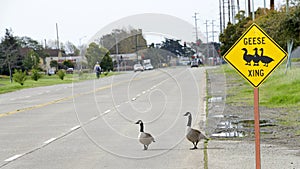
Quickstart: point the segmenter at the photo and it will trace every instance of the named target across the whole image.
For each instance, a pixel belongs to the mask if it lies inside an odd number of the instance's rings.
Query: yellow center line
[[[130,81],[131,80],[127,80],[119,82],[118,82],[114,84],[107,85],[93,90],[91,91],[86,92],[74,95],[62,98],[48,102],[40,104],[35,105],[30,107],[23,108],[0,114],[0,118],[19,113],[32,110],[35,109],[44,107],[50,105],[65,101],[70,100],[72,99],[80,96],[89,94],[110,88],[113,86],[121,85],[122,84]],[[135,78],[132,80],[139,80],[144,78]],[[148,77],[143,77],[146,78]],[[152,76],[154,76],[153,74]]]

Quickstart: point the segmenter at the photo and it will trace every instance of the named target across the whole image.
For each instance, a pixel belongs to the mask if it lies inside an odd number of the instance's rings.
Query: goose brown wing
[[[200,131],[195,129],[191,129],[187,135],[186,136],[189,141],[194,142],[201,140],[199,138],[199,137],[201,133]]]
[[[151,138],[153,142],[155,142],[154,137],[149,133],[143,133],[145,134],[145,138]]]

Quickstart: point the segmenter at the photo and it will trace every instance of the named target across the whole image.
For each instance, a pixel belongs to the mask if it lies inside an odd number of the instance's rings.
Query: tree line
[[[183,45],[180,40],[166,38],[159,46],[155,46],[153,42],[149,47],[141,29],[135,29],[131,28],[127,29],[114,29],[112,32],[101,37],[99,43],[93,42],[85,49],[85,56],[87,60],[87,66],[92,70],[96,62],[99,62],[104,72],[105,71],[113,71],[113,61],[109,54],[115,54],[136,53],[142,56],[142,59],[151,59],[152,64],[157,67],[159,67],[161,63],[170,63],[171,58],[181,56],[189,57],[195,53],[194,50],[187,46],[185,41]],[[1,39],[0,48],[0,75],[8,75],[12,76],[14,69],[28,72],[33,70],[44,71],[46,63],[46,58],[51,55],[46,50],[51,47],[63,53],[64,56],[70,56],[79,55],[79,49],[69,41],[64,44],[57,45],[54,41],[44,45],[35,40],[27,36],[22,37],[14,36],[11,29],[6,29],[5,36]],[[51,67],[61,68],[74,67],[71,61],[65,60],[62,66],[57,61],[53,60],[50,64]],[[60,49],[56,49],[59,45]]]

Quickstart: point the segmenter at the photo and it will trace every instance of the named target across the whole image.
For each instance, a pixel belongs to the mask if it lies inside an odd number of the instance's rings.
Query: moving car
[[[134,67],[134,72],[139,71],[144,71],[144,67],[140,64],[135,64]]]
[[[191,68],[196,67],[200,66],[199,65],[199,64],[197,60],[193,60],[192,62],[191,60]]]

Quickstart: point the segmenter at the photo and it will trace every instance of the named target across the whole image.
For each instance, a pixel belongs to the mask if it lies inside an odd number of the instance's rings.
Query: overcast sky
[[[3,37],[6,28],[12,28],[14,36],[28,36],[40,42],[44,41],[44,39],[56,40],[56,23],[58,23],[59,40],[62,42],[70,41],[76,45],[80,43],[85,43],[100,30],[109,24],[122,18],[138,14],[149,13],[166,14],[176,17],[194,25],[194,18],[192,17],[196,11],[197,12],[199,32],[205,33],[205,21],[208,20],[211,24],[211,20],[215,20],[216,31],[219,31],[219,4],[219,0],[1,0],[0,5],[0,37]],[[264,6],[263,0],[255,0],[255,8]],[[245,9],[245,0],[240,0],[241,9]],[[275,0],[275,8],[281,2],[286,0]],[[269,7],[269,0],[267,0],[267,7]]]

